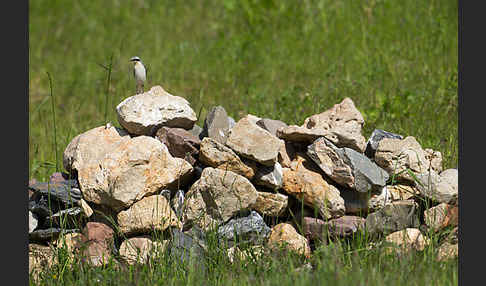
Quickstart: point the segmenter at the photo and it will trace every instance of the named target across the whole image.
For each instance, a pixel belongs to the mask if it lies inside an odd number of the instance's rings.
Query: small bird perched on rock
[[[136,94],[139,94],[144,92],[144,84],[146,80],[146,70],[141,60],[138,56],[133,56],[130,60],[134,65],[134,75],[136,83]]]

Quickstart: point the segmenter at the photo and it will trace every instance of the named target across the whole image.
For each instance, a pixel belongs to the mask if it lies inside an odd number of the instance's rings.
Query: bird
[[[130,60],[134,65],[134,69],[133,71],[136,83],[136,94],[138,94],[143,93],[144,89],[144,84],[146,80],[146,69],[140,58],[137,56],[133,56]]]

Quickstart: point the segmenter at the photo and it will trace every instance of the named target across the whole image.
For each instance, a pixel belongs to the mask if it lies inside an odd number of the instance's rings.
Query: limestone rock
[[[302,200],[304,204],[312,208],[316,208],[321,216],[326,219],[333,217],[338,217],[344,215],[345,210],[344,199],[341,197],[338,189],[332,185],[328,184],[319,173],[313,170],[307,169],[304,163],[306,159],[301,159],[300,163],[296,163],[294,170],[285,168],[283,172],[283,182],[282,189],[288,194]]]
[[[194,165],[197,160],[198,154],[199,153],[200,139],[192,134],[188,131],[184,129],[180,128],[174,128],[162,127],[155,133],[155,137],[160,141],[167,146],[168,150],[172,156],[184,159],[192,165]]]
[[[287,223],[280,223],[273,227],[269,235],[267,244],[270,249],[275,250],[281,250],[282,246],[285,249],[296,252],[310,258],[311,251],[310,247],[306,238],[298,233],[292,225]]]
[[[112,257],[111,252],[114,246],[114,231],[107,225],[102,223],[94,222],[88,222],[85,226],[83,230],[81,241],[82,249],[81,255],[83,260],[86,261],[94,266],[101,266],[109,262],[110,258]]]
[[[395,181],[413,183],[415,179],[407,172],[409,171],[416,175],[418,174],[427,173],[430,167],[437,172],[441,171],[440,163],[438,163],[439,157],[436,152],[434,156],[435,160],[433,164],[429,161],[430,157],[422,148],[413,136],[409,136],[401,140],[393,138],[384,138],[379,142],[378,147],[375,153],[374,159],[377,164],[388,172],[390,176],[395,175]],[[439,169],[433,169],[439,167]]]
[[[194,183],[186,194],[183,213],[185,223],[191,225],[195,224],[206,230],[208,228],[227,221],[238,212],[249,209],[249,207],[255,203],[258,195],[256,189],[246,178],[231,171],[227,171],[210,167],[206,167],[203,171],[199,180]]]
[[[199,160],[203,163],[214,168],[231,171],[243,176],[249,179],[252,179],[256,171],[250,166],[246,165],[234,151],[227,147],[208,137],[205,137],[201,142],[200,149]]]
[[[253,160],[267,166],[273,166],[277,162],[277,158],[280,147],[280,140],[269,132],[260,127],[251,121],[248,116],[239,120],[234,127],[230,130],[228,139],[225,144],[240,155],[251,160]]]
[[[338,147],[347,147],[361,153],[365,152],[366,144],[365,138],[362,136],[361,131],[364,124],[364,120],[360,112],[356,108],[353,101],[349,98],[345,98],[341,103],[335,105],[330,109],[322,113],[314,115],[306,119],[302,127],[327,131],[325,137]]]
[[[288,126],[279,128],[276,132],[277,137],[282,139],[286,141],[295,142],[306,143],[310,143],[321,137],[330,134],[327,130],[317,128],[311,129],[294,125],[290,125]]]
[[[94,142],[93,138],[89,138],[91,144],[80,146],[82,152],[78,152],[78,157],[85,157],[92,158],[92,160],[75,160],[75,168],[78,172],[78,178],[84,200],[97,204],[108,205],[116,211],[122,210],[144,197],[155,193],[159,190],[165,188],[174,188],[178,183],[182,184],[191,173],[193,169],[189,163],[182,159],[172,157],[166,146],[156,139],[148,136],[140,136],[124,140],[103,154],[91,154],[90,146],[104,144]]]
[[[395,249],[398,253],[402,253],[412,251],[410,250],[420,251],[424,250],[424,249],[429,242],[427,238],[423,236],[419,229],[415,228],[407,228],[402,230],[394,232],[386,236],[385,241],[393,245]],[[391,250],[391,248],[388,249]]]
[[[397,201],[386,205],[378,211],[372,213],[367,216],[365,226],[367,231],[373,236],[377,236],[390,234],[390,233],[408,228],[418,228],[420,223],[418,212],[418,205],[414,201],[409,200],[405,201]]]
[[[168,239],[161,242],[157,241],[152,241],[151,237],[145,236],[140,237],[134,237],[127,239],[122,242],[120,246],[119,253],[120,257],[128,264],[132,265],[137,263],[142,264],[147,263],[151,257],[155,257],[156,255],[161,253],[165,251],[168,246]]]
[[[333,181],[345,187],[362,192],[375,191],[384,187],[389,176],[386,171],[381,168],[364,155],[349,148],[339,148],[323,137],[316,140],[308,147],[307,154]]]
[[[172,95],[164,90],[161,86],[153,86],[149,91],[129,97],[122,101],[116,108],[119,123],[131,134],[138,135],[144,135],[151,136],[162,126],[182,128],[188,130],[192,128],[197,119],[195,113],[190,106],[189,102],[182,97]]]
[[[29,243],[28,247],[29,263],[29,274],[32,274],[33,278],[37,279],[40,273],[53,266],[55,261],[54,257],[55,253],[51,247],[33,243]]]
[[[261,192],[257,192],[258,195],[255,203],[250,207],[263,215],[273,217],[278,217],[284,213],[288,205],[288,196],[279,193]]]
[[[244,217],[238,218],[234,218],[230,220],[224,225],[220,226],[218,229],[218,236],[224,239],[232,246],[235,241],[240,242],[244,241],[246,242],[250,242],[254,244],[262,244],[270,232],[271,229],[266,225],[262,217],[255,211],[251,211],[250,215]]]
[[[437,253],[437,260],[440,261],[445,261],[449,259],[452,259],[457,258],[459,253],[458,244],[452,244],[448,242],[445,242],[438,248]]]
[[[283,170],[280,164],[277,162],[272,166],[263,166],[259,168],[255,175],[254,180],[255,184],[267,187],[271,189],[278,189],[282,186],[283,182]]]
[[[379,129],[374,129],[369,139],[368,139],[365,151],[365,155],[372,159],[373,159],[377,148],[380,141],[384,138],[388,138],[403,139],[403,136],[401,135],[389,132]]]
[[[224,144],[226,143],[227,138],[230,127],[227,113],[225,109],[221,106],[214,106],[208,113],[204,121],[203,130],[201,134],[201,139],[204,137],[208,137],[214,140],[219,143]]]
[[[144,198],[134,204],[126,210],[120,211],[117,216],[120,231],[125,234],[144,233],[148,233],[153,230],[157,230],[164,231],[167,227],[172,226],[181,228],[182,226],[176,215],[170,206],[169,203],[163,195],[153,195]]]
[[[421,195],[422,195],[434,201],[441,203],[453,204],[456,205],[458,198],[458,169],[448,169],[443,171],[440,175],[433,171],[423,173],[417,175],[417,180],[415,183],[416,188],[420,191]]]
[[[449,205],[444,203],[442,203],[434,207],[428,209],[424,211],[424,217],[426,225],[435,232],[450,226],[458,226],[458,206]]]

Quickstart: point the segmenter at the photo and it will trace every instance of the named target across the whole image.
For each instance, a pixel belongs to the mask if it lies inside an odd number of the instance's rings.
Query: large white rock
[[[116,108],[119,123],[131,134],[140,135],[152,135],[162,126],[183,128],[189,131],[197,120],[195,112],[192,109],[188,101],[182,97],[172,95],[166,91],[160,86],[154,86],[149,91],[129,97],[120,103]]]
[[[415,183],[415,185],[422,195],[435,201],[441,203],[453,204],[457,204],[458,196],[458,169],[448,169],[438,174],[432,170],[429,172],[422,173],[417,175],[417,180]]]
[[[192,166],[183,159],[172,157],[166,146],[156,139],[148,136],[140,136],[132,138],[128,136],[120,136],[115,128],[99,127],[77,136],[68,146],[64,154],[64,160],[66,169],[77,172],[80,187],[84,200],[98,204],[107,205],[116,211],[120,211],[146,196],[156,193],[160,189],[176,187],[177,183],[181,183],[192,171]]]

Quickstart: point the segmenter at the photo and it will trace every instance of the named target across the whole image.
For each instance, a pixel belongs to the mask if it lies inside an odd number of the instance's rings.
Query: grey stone
[[[172,207],[175,212],[178,219],[181,220],[182,218],[182,212],[185,196],[184,191],[182,190],[178,190],[170,202],[171,207]]]
[[[256,122],[257,125],[266,130],[270,132],[272,135],[277,136],[277,130],[280,128],[284,128],[288,126],[285,122],[278,120],[264,118]]]
[[[418,204],[411,200],[406,200],[402,201],[397,201],[386,205],[381,209],[368,215],[365,222],[366,229],[373,237],[390,234],[391,233],[408,228],[418,228],[420,224],[419,215]]]
[[[122,101],[116,108],[119,123],[131,134],[138,135],[144,135],[151,136],[162,126],[182,128],[188,130],[192,128],[197,119],[195,113],[190,106],[189,102],[182,97],[171,95],[160,86],[154,86],[147,92],[129,97]]]
[[[254,244],[259,244],[263,243],[266,237],[267,237],[271,230],[265,223],[262,217],[255,211],[251,211],[250,215],[244,217],[238,218],[234,218],[229,221],[224,225],[219,227],[218,232],[219,237],[225,239],[231,247],[235,242],[251,242]]]
[[[195,124],[194,124],[193,128],[192,128],[189,130],[188,131],[193,135],[198,138],[201,138],[201,134],[203,131],[203,127],[202,129],[199,125]]]
[[[234,127],[236,123],[235,119],[230,116],[228,116],[229,129],[233,128]]]
[[[205,269],[206,267],[204,260],[205,254],[205,250],[200,243],[204,241],[204,236],[199,232],[191,230],[185,233],[178,229],[172,227],[171,232],[171,237],[168,248],[171,256],[174,259],[179,263],[196,265]]]
[[[80,232],[80,229],[67,229],[56,227],[52,227],[54,228],[41,229],[37,229],[30,233],[29,234],[29,241],[39,242],[43,242],[51,240],[56,240],[62,234],[64,234]]]
[[[373,162],[369,158],[354,150],[346,147],[342,148],[338,148],[330,141],[323,137],[315,140],[312,144],[308,146],[307,154],[324,172],[328,176],[337,183],[345,187],[361,192],[366,192],[380,190],[385,186],[389,177],[388,173]]]
[[[280,164],[277,162],[272,166],[264,166],[260,167],[256,173],[254,178],[255,184],[264,186],[275,190],[283,186],[283,170]]]
[[[50,183],[40,182],[30,185],[29,184],[29,189],[38,194],[49,197],[51,200],[55,200],[61,202],[67,206],[76,205],[81,198],[81,192],[75,180],[67,180],[66,182],[54,183]]]
[[[379,143],[383,138],[388,138],[403,139],[403,136],[401,135],[389,132],[379,129],[374,129],[369,139],[368,139],[365,151],[365,155],[373,159]]]
[[[222,144],[225,144],[230,127],[229,126],[228,116],[225,110],[222,106],[216,106],[211,109],[208,113],[204,122],[203,129],[200,139],[204,137],[209,137]]]
[[[45,218],[44,224],[44,228],[54,227],[74,228],[78,227],[82,224],[82,219],[83,211],[81,207],[74,207],[67,209],[61,210],[56,213]]]

